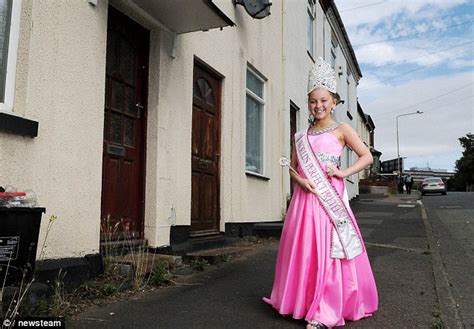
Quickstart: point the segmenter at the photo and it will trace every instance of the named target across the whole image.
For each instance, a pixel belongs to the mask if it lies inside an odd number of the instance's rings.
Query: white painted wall
[[[171,207],[176,210],[176,225],[190,225],[191,185],[191,165],[192,75],[194,55],[198,57],[224,76],[222,92],[221,181],[221,231],[224,231],[225,222],[252,222],[281,220],[281,216],[284,205],[281,181],[281,169],[278,163],[282,143],[280,131],[281,110],[281,7],[276,2],[272,6],[272,15],[262,20],[254,20],[246,14],[243,7],[224,6],[220,8],[235,20],[236,27],[180,35],[176,40],[175,58],[169,57],[171,36],[164,31],[160,45],[159,102],[157,109],[157,138],[159,145],[156,157],[159,164],[161,159],[166,159],[168,169],[161,168],[161,180],[157,185],[157,225],[167,226],[165,218],[169,216]],[[265,174],[270,180],[264,180],[245,175],[245,117],[246,77],[247,61],[268,79],[265,85]],[[146,235],[153,246],[170,243],[165,231],[151,228]]]
[[[221,109],[222,113],[221,160],[221,221],[220,230],[224,231],[226,222],[253,222],[281,220],[285,204],[281,180],[282,171],[278,163],[281,152],[281,95],[282,91],[281,36],[281,6],[277,3],[272,4],[272,15],[262,20],[256,20],[247,15],[243,7],[220,1],[215,3],[236,23],[235,27],[178,35],[174,41],[171,33],[138,16],[134,18],[151,30],[149,109],[147,135],[147,169],[145,217],[145,235],[151,246],[161,246],[169,244],[170,225],[190,225],[191,201],[191,162],[193,65],[195,55],[223,76]],[[269,181],[245,175],[245,107],[247,62],[256,68],[267,80],[265,87],[265,174]],[[127,7],[125,2],[114,0],[114,5],[133,17],[133,9]]]
[[[247,15],[243,7],[222,1],[216,3],[236,23],[235,27],[180,35],[175,40],[174,59],[171,55],[173,36],[152,20],[141,15],[124,0],[110,0],[111,4],[150,30],[150,52],[146,174],[145,235],[151,246],[169,245],[170,225],[190,225],[191,175],[192,70],[195,55],[224,76],[222,88],[221,185],[221,232],[227,222],[281,221],[290,184],[287,172],[278,165],[280,155],[289,155],[289,108],[290,100],[300,107],[298,122],[300,130],[307,126],[307,74],[313,62],[306,52],[306,1],[273,1],[271,16],[261,20],[254,20]],[[102,168],[102,146],[108,1],[99,1],[95,8],[85,1],[69,2],[23,0],[16,77],[16,90],[13,110],[15,114],[39,122],[39,136],[33,139],[0,132],[0,185],[12,184],[21,189],[36,190],[39,204],[58,217],[48,237],[46,258],[77,257],[98,251],[99,245]],[[245,175],[245,90],[247,62],[268,79],[265,85],[265,175],[269,181]],[[318,3],[316,9],[316,56],[324,56],[330,37],[330,28]],[[42,226],[41,246],[47,223],[44,219]],[[338,55],[340,62],[344,64],[343,56]],[[354,91],[353,108],[356,112]]]
[[[190,225],[191,177],[192,73],[194,56],[198,57],[224,76],[222,92],[221,227],[223,232],[226,222],[280,221],[284,207],[282,188],[281,169],[278,163],[281,152],[281,95],[282,91],[281,38],[281,8],[277,2],[272,7],[273,15],[263,20],[255,20],[249,17],[241,6],[234,7],[230,2],[220,5],[234,20],[237,27],[179,35],[175,41],[175,58],[170,57],[172,34],[161,29],[154,21],[144,17],[128,5],[126,1],[112,0],[112,4],[147,28],[151,30],[146,188],[145,235],[151,246],[168,245],[171,224]],[[24,1],[18,61],[17,90],[14,106],[15,114],[40,122],[39,136],[33,139],[0,133],[0,180],[3,185],[12,184],[21,189],[32,189],[37,192],[39,204],[58,217],[48,238],[47,258],[78,257],[98,251],[99,244],[102,165],[103,112],[107,15],[107,1],[100,1],[96,8],[83,1],[68,5],[52,1],[37,2]],[[247,62],[259,70],[267,79],[265,87],[265,175],[269,181],[245,175],[245,89]],[[44,234],[47,221],[41,226]]]
[[[103,107],[105,83],[105,58],[107,5],[101,0],[96,8],[84,1],[62,2],[50,1],[23,1],[21,18],[16,77],[16,89],[13,107],[14,114],[40,122],[38,135],[35,139],[0,132],[0,185],[12,184],[21,190],[32,189],[37,193],[39,205],[47,208],[47,215],[42,222],[40,241],[41,247],[47,225],[47,216],[53,214],[58,217],[52,228],[47,242],[45,254],[47,258],[73,257],[98,252],[99,244],[99,225],[101,194]]]

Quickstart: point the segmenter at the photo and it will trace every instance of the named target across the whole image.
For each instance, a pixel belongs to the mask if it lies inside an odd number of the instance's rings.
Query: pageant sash
[[[307,179],[314,183],[316,187],[314,191],[326,213],[333,223],[333,227],[331,245],[331,258],[342,258],[351,259],[360,254],[363,250],[363,245],[358,233],[355,228],[352,216],[348,211],[348,200],[346,191],[344,191],[344,200],[340,197],[328,180],[324,172],[309,143],[307,131],[300,131],[295,134],[296,151],[299,164],[303,171]]]

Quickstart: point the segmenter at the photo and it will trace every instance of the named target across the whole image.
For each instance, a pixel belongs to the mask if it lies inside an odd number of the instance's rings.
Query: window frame
[[[310,23],[311,21],[311,39],[309,40],[307,34],[307,45],[306,43],[307,50],[312,59],[315,55],[315,30],[314,32],[315,27],[316,15],[315,4],[313,0],[308,0],[307,5],[307,25],[309,21]],[[309,49],[308,50],[309,42],[311,43],[311,48]],[[306,31],[308,34],[309,29],[308,25],[307,27],[307,31]]]
[[[9,31],[8,46],[8,51],[6,61],[5,92],[4,90],[4,101],[0,103],[0,113],[4,113],[16,115],[13,110],[16,76],[16,69],[20,31],[21,9],[22,0],[11,0],[12,2]]]
[[[262,125],[261,129],[262,139],[262,151],[261,149],[262,164],[261,173],[257,172],[247,169],[247,165],[246,161],[247,157],[247,136],[245,136],[245,173],[254,176],[260,177],[267,180],[269,179],[265,176],[266,172],[266,149],[265,145],[266,135],[265,125],[266,117],[265,105],[266,89],[266,83],[267,79],[260,73],[248,63],[246,70],[246,75],[249,73],[262,83],[262,98],[256,94],[248,88],[246,79],[245,78],[246,83],[245,90],[246,90],[245,99],[245,129],[247,129],[247,97],[250,97],[261,105],[262,117]]]
[[[350,76],[348,76],[346,77],[347,91],[347,111],[352,114],[351,111],[351,105],[350,107],[351,101],[351,89]]]
[[[337,54],[337,45],[333,39],[331,37],[331,46],[330,53],[331,57],[330,59],[331,63],[330,63],[333,70],[336,70]]]

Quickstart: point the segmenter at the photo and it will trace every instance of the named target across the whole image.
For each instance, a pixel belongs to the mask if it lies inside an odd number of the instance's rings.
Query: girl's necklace
[[[329,131],[331,131],[337,128],[337,127],[341,124],[337,122],[333,122],[333,123],[326,127],[321,129],[314,129],[313,125],[310,129],[309,128],[308,134],[313,135],[319,135]]]

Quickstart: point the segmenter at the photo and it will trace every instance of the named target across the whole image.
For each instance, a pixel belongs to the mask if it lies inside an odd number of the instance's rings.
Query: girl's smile
[[[316,120],[322,120],[331,115],[331,111],[336,104],[336,100],[332,96],[327,90],[320,88],[316,88],[318,89],[313,90],[309,96],[308,102],[308,106],[310,113],[314,116]]]

